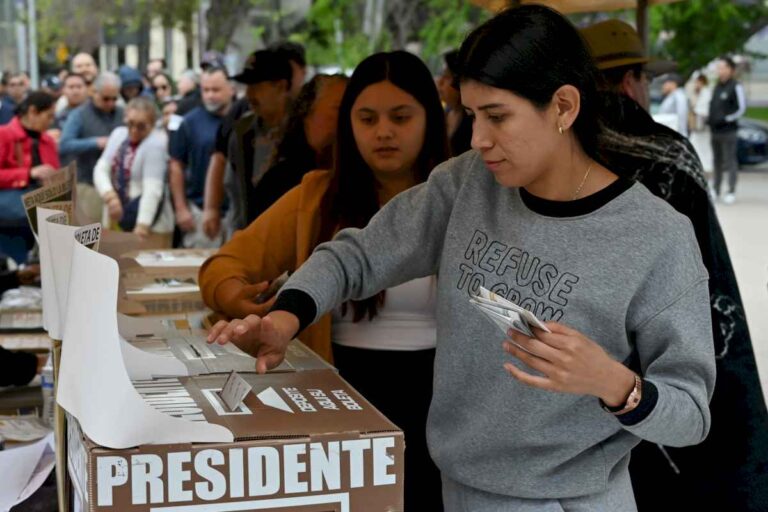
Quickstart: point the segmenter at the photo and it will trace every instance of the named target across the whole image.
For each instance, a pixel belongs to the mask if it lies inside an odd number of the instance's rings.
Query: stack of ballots
[[[551,332],[543,322],[536,317],[533,313],[485,288],[480,286],[479,294],[471,296],[470,303],[479,310],[490,320],[499,327],[505,336],[511,328],[530,337],[534,337],[532,326],[546,332]]]

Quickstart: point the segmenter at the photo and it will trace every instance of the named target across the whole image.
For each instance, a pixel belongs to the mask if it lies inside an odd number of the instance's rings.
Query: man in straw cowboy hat
[[[700,445],[677,449],[642,443],[633,450],[630,469],[639,511],[686,510],[768,510],[768,417],[740,295],[725,241],[708,194],[701,164],[693,148],[685,137],[653,121],[648,112],[648,75],[671,71],[669,63],[654,61],[646,55],[637,32],[629,25],[618,20],[608,20],[581,30],[604,80],[605,121],[609,128],[601,141],[604,157],[613,171],[639,181],[690,219],[694,227],[704,262],[708,270],[715,352],[717,356],[717,382],[710,406],[713,420],[709,437]]]

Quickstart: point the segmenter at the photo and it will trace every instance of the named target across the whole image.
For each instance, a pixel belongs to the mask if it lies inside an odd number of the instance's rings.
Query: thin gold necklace
[[[576,190],[571,200],[575,200],[579,195],[589,175],[592,168],[592,164],[591,163],[588,167],[586,172],[580,184]]]

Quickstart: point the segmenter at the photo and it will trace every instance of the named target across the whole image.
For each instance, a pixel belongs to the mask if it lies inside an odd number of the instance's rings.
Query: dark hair
[[[16,114],[20,117],[27,114],[29,111],[30,107],[35,107],[37,112],[41,112],[51,108],[55,105],[56,99],[54,96],[44,91],[37,90],[28,94],[24,100],[20,103],[16,109]]]
[[[201,73],[201,79],[203,75],[213,75],[220,72],[224,75],[226,80],[230,80],[229,72],[226,67],[220,66],[211,65],[203,69]]]
[[[709,80],[707,77],[704,73],[700,73],[696,76],[695,80],[701,83],[705,86],[709,84]]]
[[[447,69],[452,75],[457,76],[459,73],[460,66],[459,57],[459,50],[452,50],[443,54],[443,58]]]
[[[495,88],[506,89],[527,100],[540,109],[549,105],[555,92],[564,85],[570,85],[578,89],[581,99],[580,112],[573,126],[575,134],[585,152],[591,157],[597,158],[597,143],[599,128],[599,111],[596,83],[598,73],[588,47],[575,27],[563,16],[552,9],[538,5],[525,5],[504,10],[474,30],[461,45],[459,59],[460,64],[459,81],[473,80]]]
[[[356,144],[352,128],[352,106],[360,94],[371,85],[387,81],[414,97],[425,109],[426,121],[424,142],[416,162],[415,179],[417,183],[424,182],[434,167],[449,157],[444,113],[434,80],[426,65],[417,57],[404,51],[375,53],[363,60],[354,71],[341,102],[339,113],[333,177],[323,201],[320,236],[320,241],[329,240],[337,229],[351,227],[363,228],[379,209],[377,187],[373,172],[363,159]],[[382,304],[384,296],[382,292],[376,296],[362,301],[352,303],[355,323],[367,315],[370,320],[376,315],[378,306]]]
[[[676,73],[668,73],[662,76],[663,83],[664,82],[674,82],[677,86],[681,86],[685,83],[684,80],[681,75],[680,75]]]
[[[322,89],[334,81],[349,82],[348,77],[340,74],[332,75],[320,74],[314,76],[310,81],[303,85],[291,108],[283,137],[277,147],[273,158],[270,167],[290,160],[292,166],[309,170],[316,169],[318,164],[315,151],[309,144],[307,140],[304,123]]]
[[[282,54],[290,61],[296,62],[300,67],[306,67],[305,48],[301,44],[289,41],[278,43],[271,46],[270,49]]]
[[[7,86],[10,82],[12,80],[16,78],[22,77],[24,76],[21,72],[17,72],[10,71],[3,73],[3,85]]]
[[[168,73],[163,71],[159,71],[150,81],[152,90],[154,93],[156,90],[154,85],[154,81],[159,77],[164,77],[168,83],[170,90],[169,92],[171,96],[176,95],[176,86],[175,82]]]
[[[62,85],[66,85],[67,81],[72,78],[76,78],[82,80],[84,85],[87,86],[88,84],[87,80],[85,78],[82,74],[74,73],[68,73],[66,77],[62,80]]]
[[[725,55],[719,58],[719,61],[720,60],[726,64],[731,70],[735,70],[736,69],[736,65],[735,61],[729,56]]]
[[[634,65],[623,66],[602,70],[599,79],[603,86],[602,88],[613,90],[617,89],[622,83],[627,72],[631,72],[633,77],[637,80],[641,80],[644,69],[644,64],[632,64]]]

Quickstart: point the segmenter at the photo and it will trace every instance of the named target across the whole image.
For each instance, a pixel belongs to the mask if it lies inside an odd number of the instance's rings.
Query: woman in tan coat
[[[426,180],[431,169],[447,157],[446,126],[436,87],[427,67],[416,57],[405,52],[379,53],[364,60],[353,73],[340,107],[334,172],[316,171],[306,174],[300,185],[286,194],[247,228],[238,234],[201,268],[200,282],[206,304],[231,318],[243,318],[251,314],[265,315],[272,303],[255,304],[253,298],[265,290],[268,282],[286,271],[297,270],[319,243],[330,240],[340,228],[363,228],[379,209],[397,194]],[[327,360],[332,358],[341,375],[405,432],[408,443],[405,464],[405,510],[442,511],[440,474],[428,454],[425,435],[427,414],[432,395],[432,376],[436,339],[434,277],[424,277],[391,288],[365,300],[349,302],[297,336]],[[393,378],[392,368],[409,378]]]

